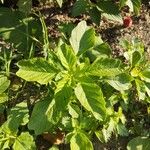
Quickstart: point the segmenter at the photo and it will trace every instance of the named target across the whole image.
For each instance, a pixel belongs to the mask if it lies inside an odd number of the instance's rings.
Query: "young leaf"
[[[66,69],[71,70],[75,67],[76,63],[76,57],[74,52],[71,47],[65,44],[62,44],[58,49],[58,50],[57,54],[61,62]]]
[[[72,47],[77,55],[77,52],[79,56],[81,54],[93,47],[95,42],[95,33],[93,29],[89,29],[87,26],[85,21],[81,21],[73,30],[71,34],[70,42]]]
[[[87,72],[87,74],[93,75],[96,76],[115,76],[121,73],[120,66],[121,63],[120,60],[108,58],[99,58],[94,61],[94,62],[89,68]]]
[[[9,87],[10,83],[10,82],[7,78],[7,77],[0,75],[0,95],[2,93]]]
[[[75,132],[75,133],[72,137],[70,141],[70,146],[71,150],[94,150],[92,143],[87,136],[88,135],[83,134],[85,133],[79,132]]]
[[[35,150],[36,149],[35,146],[34,140],[32,136],[27,132],[22,132],[21,135],[18,136],[15,141],[13,147],[14,150]]]
[[[75,94],[77,98],[80,102],[85,108],[86,109],[92,113],[96,119],[100,120],[104,120],[104,119],[106,115],[106,111],[105,102],[102,91],[101,90],[99,86],[98,87],[95,83],[89,82],[91,83],[87,83],[83,82],[85,83],[79,83],[75,89]]]
[[[128,90],[132,87],[131,81],[131,77],[127,74],[124,73],[120,74],[116,76],[112,79],[107,80],[108,83],[117,90],[119,91],[123,91]]]
[[[35,59],[25,60],[19,61],[18,65],[20,69],[19,70],[16,74],[20,77],[26,80],[27,81],[36,81],[40,83],[41,84],[46,84],[52,80],[54,78],[58,71],[57,69],[52,66],[54,65],[52,65],[45,60],[41,58],[33,58]]]

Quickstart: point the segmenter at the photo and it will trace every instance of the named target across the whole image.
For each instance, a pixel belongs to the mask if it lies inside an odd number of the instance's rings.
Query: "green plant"
[[[74,3],[72,11],[72,15],[76,17],[77,16],[82,15],[80,14],[85,13],[89,15],[92,21],[98,25],[100,24],[100,21],[102,16],[106,18],[111,20],[120,22],[122,23],[121,9],[125,6],[129,6],[131,12],[133,12],[134,11],[138,16],[141,4],[141,0],[120,0],[119,3],[115,2],[111,0],[106,0],[108,1],[102,0],[91,1],[89,0],[78,0]]]
[[[47,132],[53,133],[58,129],[67,133],[66,142],[70,142],[70,146],[72,150],[77,149],[93,149],[92,143],[90,140],[94,132],[101,142],[107,142],[110,138],[112,134],[124,136],[128,136],[129,132],[125,126],[126,122],[126,118],[123,112],[128,110],[128,106],[130,98],[128,94],[134,87],[137,75],[133,74],[133,69],[142,63],[145,67],[140,70],[140,76],[137,80],[143,83],[149,84],[149,75],[147,72],[149,69],[149,62],[146,58],[143,50],[139,42],[130,45],[129,42],[128,52],[124,52],[129,63],[125,64],[121,60],[112,58],[110,55],[110,50],[106,51],[102,48],[105,44],[95,33],[93,29],[87,26],[85,21],[81,21],[72,31],[69,41],[66,39],[60,40],[56,49],[54,50],[48,49],[48,58],[35,58],[26,60],[22,60],[18,62],[19,70],[16,74],[27,81],[37,82],[42,85],[47,85],[50,89],[45,98],[35,104],[31,117],[29,120],[28,126],[29,130],[34,130],[35,134],[38,135]],[[147,98],[149,99],[149,95],[148,97],[142,97],[144,101],[148,104]],[[115,104],[119,105],[118,109],[114,110]],[[146,89],[149,90],[149,85]],[[133,94],[133,98],[135,98]]]
[[[6,149],[10,149],[11,146],[14,150],[22,149],[25,150],[34,150],[35,148],[35,144],[33,138],[30,134],[29,132],[23,132],[19,133],[19,126],[25,126],[28,122],[29,115],[28,113],[27,104],[24,102],[18,104],[9,111],[8,112],[7,120],[0,128],[0,149],[4,150]]]

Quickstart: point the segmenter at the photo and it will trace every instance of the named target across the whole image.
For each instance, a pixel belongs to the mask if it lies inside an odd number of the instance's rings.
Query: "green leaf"
[[[19,11],[24,12],[25,14],[28,13],[26,14],[30,13],[32,6],[32,0],[19,0],[17,4],[18,8],[19,6]]]
[[[94,150],[92,143],[87,136],[88,135],[83,134],[85,133],[79,132],[75,132],[75,133],[72,137],[70,141],[70,146],[71,150]]]
[[[10,82],[7,78],[7,77],[0,75],[0,95],[2,93],[9,87],[10,83]]]
[[[49,130],[51,128],[52,124],[51,120],[48,117],[49,110],[51,101],[48,99],[44,99],[46,100],[43,100],[35,104],[31,117],[28,124],[28,128],[31,130],[34,130],[36,135],[38,135],[44,132]],[[52,106],[54,105],[53,103]]]
[[[0,104],[1,104],[7,101],[8,100],[8,96],[4,93],[0,94]]]
[[[129,142],[127,146],[127,150],[149,150],[150,146],[150,138],[144,137],[137,137],[135,138],[130,141]]]
[[[61,6],[62,8],[63,0],[56,0],[60,8]]]
[[[35,146],[34,140],[32,136],[27,132],[22,132],[21,135],[18,136],[15,141],[13,145],[13,149],[16,150],[35,150],[36,149]]]
[[[32,17],[27,18],[25,14],[19,11],[15,11],[11,9],[7,8],[2,8],[1,6],[0,11],[0,20],[4,20],[2,21],[0,21],[0,37],[7,41],[11,43],[13,43],[14,48],[17,48],[17,50],[22,52],[25,53],[29,50],[30,46],[37,40],[35,39],[41,39],[41,35],[42,35],[40,23],[36,17],[36,19]]]
[[[121,64],[120,60],[108,58],[99,58],[94,61],[94,62],[89,68],[87,72],[87,74],[93,75],[96,76],[115,76],[121,73],[121,70],[119,69]]]
[[[48,149],[50,150],[59,150],[58,146],[54,145],[50,148]]]
[[[132,61],[131,65],[134,66],[139,62],[141,58],[141,54],[137,51],[134,51],[132,54],[132,59],[131,63]]]
[[[140,11],[141,4],[141,0],[131,0],[133,4],[134,11],[136,15],[139,15]]]
[[[124,136],[128,136],[128,134],[129,136],[128,131],[124,124],[120,123],[118,123],[117,126],[117,131],[119,135]]]
[[[80,40],[79,48],[78,55],[80,55],[93,47],[95,43],[95,33],[94,29],[90,28],[92,29],[89,29],[85,32]]]
[[[132,87],[131,81],[131,77],[127,74],[123,73],[121,74],[120,74],[111,79],[107,80],[108,83],[117,90],[119,91],[123,91],[128,90]]]
[[[67,81],[68,82],[67,80],[60,80],[57,85],[57,88],[56,88],[54,97],[56,105],[56,109],[59,111],[63,111],[67,109],[67,106],[70,100],[70,98],[72,95],[72,88],[68,85]]]
[[[149,97],[150,97],[150,83],[145,83],[145,89]]]
[[[26,80],[27,81],[36,81],[40,83],[41,84],[46,84],[50,82],[56,75],[58,71],[57,69],[52,66],[54,65],[52,65],[45,60],[46,59],[38,58],[33,58],[35,59],[25,60],[19,61],[18,65],[20,69],[19,70],[16,74],[20,77]]]
[[[139,74],[139,75],[141,79],[149,83],[150,83],[150,69],[148,69],[143,71]]]
[[[11,135],[15,135],[16,137],[16,133],[18,132],[18,129],[20,125],[24,125],[28,123],[29,113],[28,115],[29,111],[27,107],[27,103],[23,102],[22,102],[18,104],[9,111],[8,110],[8,115],[7,120],[2,126],[2,131],[6,133]]]
[[[127,4],[125,3],[129,0],[119,0],[119,5],[121,9],[123,7]]]
[[[102,11],[102,15],[106,17],[106,18],[111,20],[120,22],[121,24],[123,22],[122,18],[120,14],[118,6],[113,2],[110,0],[106,1],[99,1],[98,4],[99,9]]]
[[[58,49],[58,50],[57,54],[59,58],[61,61],[61,62],[66,69],[71,70],[75,67],[76,63],[76,57],[74,52],[71,47],[65,44],[61,45]]]
[[[81,112],[80,113],[80,109],[77,105],[73,104],[70,103],[68,107],[69,109],[69,113],[72,117],[73,118],[78,118]]]
[[[82,15],[80,14],[85,13],[88,7],[88,4],[86,0],[77,0],[74,4],[72,10],[72,15],[76,17],[77,16]]]
[[[94,48],[94,50],[98,51],[101,55],[105,55],[110,56],[111,54],[111,49],[109,45],[107,44],[109,43],[103,43],[96,45]]]
[[[126,4],[129,8],[132,13],[134,11],[134,7],[132,1],[133,0],[127,0]]]
[[[96,8],[98,7],[92,7],[94,8],[90,9],[89,14],[91,18],[91,19],[95,24],[99,26],[100,25],[101,17],[101,12]]]
[[[95,42],[95,33],[93,29],[89,29],[87,26],[85,21],[81,21],[73,30],[71,34],[70,42],[72,47],[76,54],[78,53],[79,56],[81,54],[93,47]]]
[[[100,120],[104,120],[104,119],[106,115],[106,111],[105,102],[102,91],[101,91],[100,87],[96,85],[96,84],[92,82],[87,83],[83,82],[85,83],[79,83],[75,89],[75,94],[77,98],[83,106],[86,109],[92,113],[96,119]]]
[[[1,146],[1,142],[0,144],[0,148],[3,150],[10,149],[10,142],[11,141],[7,140],[2,144],[2,149]]]
[[[145,85],[144,82],[143,82],[140,80],[136,79],[135,81],[136,85],[136,89],[138,94],[138,96],[140,100],[144,100],[146,98],[145,91],[146,93],[145,89]]]

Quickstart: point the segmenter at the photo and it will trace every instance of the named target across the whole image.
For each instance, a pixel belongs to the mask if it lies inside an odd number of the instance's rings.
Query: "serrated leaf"
[[[120,60],[108,58],[98,58],[98,60],[97,58],[89,68],[87,72],[87,74],[98,76],[115,76],[121,73],[121,70],[119,69],[121,64]]]
[[[75,94],[77,98],[83,106],[86,109],[92,113],[96,119],[101,120],[103,120],[105,118],[106,114],[105,100],[104,100],[102,91],[101,90],[99,86],[98,87],[95,83],[89,82],[91,83],[87,83],[83,82],[85,83],[79,83],[75,89]]]
[[[48,63],[45,59],[39,58],[33,58],[35,59],[25,60],[19,61],[18,65],[19,67],[19,71],[17,71],[16,75],[26,80],[27,81],[36,81],[40,83],[41,84],[46,84],[52,80],[56,75],[58,71],[56,68],[54,68],[52,64]]]
[[[115,131],[116,126],[116,122],[111,118],[109,122],[108,127],[103,126],[105,127],[101,130],[95,132],[95,134],[100,141],[103,142],[107,143],[110,139],[112,135],[113,131]]]
[[[70,141],[70,146],[71,150],[94,150],[92,143],[87,136],[86,134],[85,136],[85,134],[81,132],[76,132],[78,133],[75,133],[72,137]]]
[[[83,13],[85,13],[88,6],[88,4],[86,0],[77,0],[74,4],[72,10],[72,15],[74,16],[78,16],[82,14]]]
[[[71,70],[75,67],[76,63],[76,57],[74,52],[71,47],[65,44],[62,44],[58,49],[57,56],[58,54],[59,59],[60,59],[62,64],[66,69]]]
[[[150,146],[150,138],[146,137],[135,137],[137,138],[132,138],[134,139],[130,140],[127,146],[127,150],[149,150]]]
[[[27,132],[22,132],[21,135],[18,136],[15,141],[13,145],[13,149],[16,150],[35,150],[36,149],[35,146],[34,140],[32,136]]]
[[[81,21],[73,30],[71,34],[70,42],[72,47],[76,54],[78,53],[79,56],[81,54],[93,47],[95,42],[95,33],[93,29],[89,29],[87,26],[85,21]]]
[[[128,136],[129,134],[127,129],[124,124],[120,123],[118,123],[117,126],[117,131],[119,135],[124,136]]]
[[[128,90],[132,87],[131,81],[131,77],[127,74],[124,73],[120,74],[116,76],[112,79],[107,80],[108,83],[117,90],[119,91],[123,91]]]
[[[9,87],[10,83],[10,82],[7,78],[7,77],[0,75],[0,95],[2,93]]]

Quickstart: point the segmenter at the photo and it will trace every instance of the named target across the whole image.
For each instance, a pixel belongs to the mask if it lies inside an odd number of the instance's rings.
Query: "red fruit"
[[[132,26],[132,22],[133,22],[130,16],[126,16],[123,21],[124,28],[125,27],[131,27]]]

